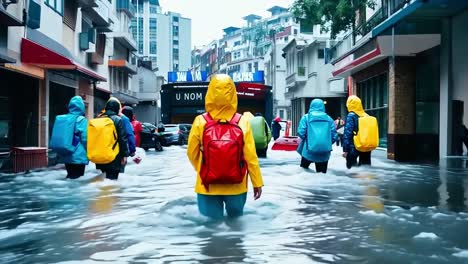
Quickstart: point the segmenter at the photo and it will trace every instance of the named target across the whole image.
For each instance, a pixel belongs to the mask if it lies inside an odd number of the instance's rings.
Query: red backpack
[[[242,182],[247,172],[247,165],[244,159],[243,154],[244,142],[243,137],[244,135],[242,129],[238,126],[241,116],[237,112],[229,122],[216,121],[212,119],[208,112],[202,115],[207,122],[204,128],[203,137],[203,160],[200,173],[201,179],[203,184],[208,191],[209,184],[238,184]]]

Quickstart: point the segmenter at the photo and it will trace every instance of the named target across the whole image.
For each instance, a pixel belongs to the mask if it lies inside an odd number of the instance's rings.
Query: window
[[[284,110],[279,110],[279,116],[281,119],[285,119],[285,114],[284,116],[285,112]]]
[[[61,15],[62,15],[64,10],[63,9],[63,1],[65,0],[45,0],[45,4],[51,8],[56,12]]]
[[[249,62],[247,72],[252,72],[252,64],[250,63]]]
[[[318,49],[318,59],[324,59],[325,55],[324,53],[324,49]]]
[[[157,14],[158,12],[158,8],[154,6],[150,6],[150,13],[153,14]]]
[[[258,70],[258,62],[255,62],[254,65],[254,71],[257,72]]]
[[[156,40],[157,36],[157,19],[155,18],[150,18],[149,23],[149,33],[150,41],[152,40]]]
[[[385,148],[387,145],[388,113],[388,86],[387,73],[379,75],[362,82],[357,83],[357,95],[361,98],[363,105],[367,113],[377,118],[379,126],[380,146]]]
[[[294,35],[297,35],[298,34],[298,30],[296,29],[294,29],[293,33],[294,31]]]
[[[173,36],[178,36],[179,34],[179,27],[177,26],[173,26]]]
[[[173,40],[173,45],[178,45],[179,43],[179,41],[177,40]]]
[[[150,41],[150,54],[157,54],[157,45],[156,41]]]
[[[241,45],[241,41],[235,41],[234,44],[234,46],[240,46]]]
[[[63,23],[69,27],[74,30],[76,25],[77,15],[77,8],[76,1],[66,1],[64,6],[64,10]]]
[[[143,7],[143,1],[142,1],[138,3],[138,8],[137,12],[141,14],[144,12],[143,9],[144,5]]]
[[[179,17],[174,16],[173,18],[173,22],[178,22],[179,21]]]
[[[143,41],[141,38],[138,43],[139,43],[138,46],[138,53],[142,54],[143,52],[144,47],[143,45]]]
[[[241,55],[240,52],[234,52],[234,59],[239,59]]]

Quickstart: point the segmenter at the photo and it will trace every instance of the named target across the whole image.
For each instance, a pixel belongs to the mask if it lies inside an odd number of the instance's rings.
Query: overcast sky
[[[240,27],[245,25],[245,21],[241,19],[248,14],[255,14],[266,18],[270,13],[266,10],[276,5],[288,8],[293,2],[293,0],[158,0],[163,12],[173,11],[179,13],[184,17],[191,18],[192,22],[192,46],[197,45],[197,46],[206,44],[215,39],[219,39],[223,34],[223,29],[230,26],[235,26]]]

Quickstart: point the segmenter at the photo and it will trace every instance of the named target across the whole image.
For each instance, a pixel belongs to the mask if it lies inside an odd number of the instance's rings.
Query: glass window
[[[139,43],[138,47],[138,51],[141,55],[143,52],[143,40],[140,40]]]
[[[377,118],[379,126],[380,144],[381,147],[387,147],[388,116],[388,88],[387,73],[385,73],[362,82],[357,84],[357,94],[361,99],[364,107],[367,113]]]
[[[45,0],[45,4],[51,8],[56,12],[61,15],[63,15],[63,0]]]
[[[173,20],[174,22],[178,22],[179,21],[179,17],[175,16],[174,15]]]
[[[318,49],[318,59],[324,59],[324,49]]]
[[[150,41],[150,54],[157,54],[157,45],[156,41]]]

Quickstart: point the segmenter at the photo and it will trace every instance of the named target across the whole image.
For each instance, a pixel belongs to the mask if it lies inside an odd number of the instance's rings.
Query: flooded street
[[[0,263],[237,263],[468,263],[468,160],[458,160],[461,166],[440,169],[436,167],[400,164],[374,157],[372,168],[361,167],[347,170],[340,151],[335,151],[330,161],[328,175],[316,174],[314,169],[306,170],[299,167],[299,156],[294,152],[269,152],[269,157],[260,161],[265,184],[262,198],[254,202],[252,189],[249,193],[244,216],[239,219],[214,222],[198,214],[194,189],[195,175],[185,155],[186,148],[174,146],[159,152],[149,151],[141,165],[129,165],[117,182],[94,179],[99,172],[88,166],[86,175],[77,181],[65,180],[65,170],[50,170],[20,175],[1,175],[0,182]]]

